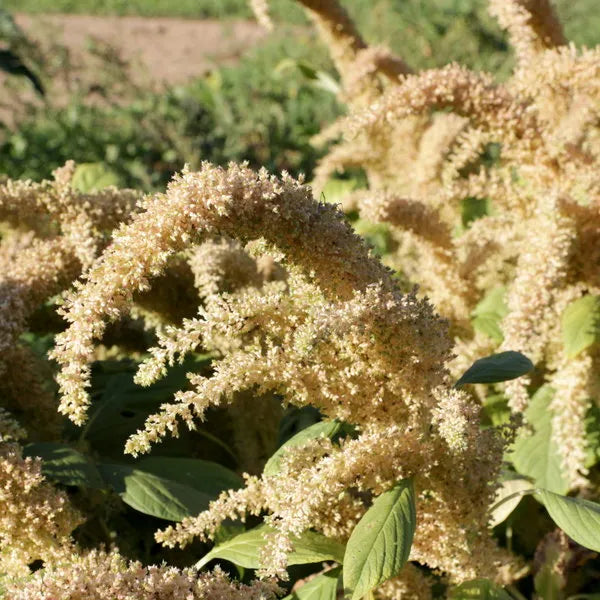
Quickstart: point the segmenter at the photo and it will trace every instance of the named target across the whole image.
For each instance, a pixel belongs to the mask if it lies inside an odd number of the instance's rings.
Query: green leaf
[[[101,190],[110,186],[119,186],[120,182],[118,175],[112,171],[102,163],[80,163],[76,168],[71,181],[71,186],[73,189],[83,193],[90,193],[96,191]]]
[[[542,487],[563,495],[568,491],[568,484],[563,475],[560,465],[561,461],[557,446],[552,435],[552,413],[549,408],[554,392],[552,387],[544,385],[533,396],[525,413],[526,420],[534,429],[534,433],[529,435],[527,431],[521,430],[508,457],[519,474],[532,478],[536,487]]]
[[[48,479],[65,485],[101,489],[106,486],[95,465],[84,455],[70,447],[59,443],[44,442],[29,444],[24,448],[24,456],[38,457],[42,458],[42,472]]]
[[[495,527],[507,519],[516,508],[523,497],[524,493],[529,492],[533,493],[534,489],[533,485],[529,480],[522,477],[513,477],[502,482],[501,486],[498,490],[495,497],[495,502],[490,511],[490,527]]]
[[[208,486],[210,491],[203,491],[201,479],[193,486],[177,481],[177,477],[183,478],[180,474],[171,479],[164,478],[129,465],[109,464],[101,464],[97,466],[105,481],[120,495],[124,502],[139,512],[160,518],[173,521],[180,521],[185,517],[197,515],[208,507],[209,502],[215,498],[217,494],[212,488],[212,481]]]
[[[136,467],[140,470],[193,488],[205,494],[209,500],[213,500],[223,491],[229,489],[238,489],[243,486],[243,479],[231,470],[215,462],[189,458],[165,457],[151,457],[142,459],[136,463]]]
[[[503,341],[503,334],[499,324],[508,312],[504,299],[506,291],[505,286],[497,286],[488,292],[484,298],[479,302],[473,312],[472,324],[474,329],[483,333],[498,342]]]
[[[600,311],[599,297],[592,295],[585,295],[569,304],[563,312],[561,321],[562,329],[562,338],[566,355],[570,358],[574,357],[591,345],[596,341]]]
[[[500,285],[495,287],[487,292],[483,299],[478,303],[473,311],[473,315],[477,315],[489,313],[493,313],[503,317],[508,314],[508,309],[505,300],[506,290],[505,286]]]
[[[122,459],[124,445],[128,437],[143,428],[148,415],[159,410],[161,405],[171,401],[176,392],[186,388],[189,384],[185,373],[192,371],[201,372],[210,364],[210,355],[192,355],[181,364],[176,365],[169,369],[166,376],[150,386],[144,388],[136,384],[133,379],[138,364],[132,361],[104,361],[94,363],[92,369],[92,405],[90,409],[90,418],[83,431],[75,430],[74,435],[81,436],[90,443],[93,449],[104,457],[109,457],[116,463]],[[188,449],[185,446],[192,434],[185,429],[179,437],[166,440],[160,445],[160,452],[164,453],[167,447],[175,447],[179,456],[186,455]]]
[[[489,337],[498,343],[502,342],[504,338],[500,325],[502,318],[492,313],[485,313],[474,317],[471,321],[473,328]]]
[[[245,528],[244,524],[238,521],[227,520],[218,527],[213,536],[213,540],[216,545],[221,544],[245,532]]]
[[[557,494],[545,489],[539,489],[538,493],[553,521],[570,537],[579,544],[596,552],[600,552],[600,504],[586,500]]]
[[[393,488],[377,497],[373,504],[355,527],[349,539],[344,557],[343,577],[345,590],[352,594],[352,600],[362,597],[379,584],[398,574],[408,559],[415,531],[416,520],[415,494],[412,479],[399,481]]]
[[[449,595],[450,600],[469,600],[473,599],[482,600],[513,600],[511,596],[502,588],[491,581],[486,579],[475,579],[464,583],[452,589]]]
[[[347,435],[352,432],[352,428],[348,424],[335,420],[333,421],[324,421],[316,423],[300,431],[281,446],[277,450],[268,460],[263,470],[263,475],[270,476],[277,474],[280,469],[281,461],[287,450],[304,445],[312,440],[323,436],[333,440],[338,436]]]
[[[535,367],[529,358],[518,352],[512,351],[507,351],[485,357],[474,362],[472,366],[465,372],[455,385],[455,387],[469,383],[494,383],[511,380],[519,377],[531,371]]]
[[[298,433],[310,426],[322,421],[322,417],[318,409],[310,405],[300,407],[288,407],[282,416],[279,424],[278,439],[277,447],[283,445]]]
[[[201,568],[213,559],[224,559],[242,567],[256,569],[260,567],[259,553],[266,544],[265,536],[275,530],[264,524],[234,537],[220,545],[216,546],[196,564],[196,568]],[[293,539],[294,550],[288,555],[288,565],[306,564],[330,560],[342,563],[344,555],[344,545],[315,532],[307,531],[300,536]]]
[[[318,575],[286,597],[282,600],[336,600],[339,581],[342,569],[340,566]]]

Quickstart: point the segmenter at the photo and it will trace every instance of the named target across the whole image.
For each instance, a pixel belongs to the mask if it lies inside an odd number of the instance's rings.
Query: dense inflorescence
[[[217,231],[248,244],[260,239],[288,270],[288,278],[242,288],[206,302],[196,318],[185,320],[181,328],[168,328],[137,375],[137,382],[147,385],[166,372],[165,366],[201,346],[222,354],[211,376],[189,374],[194,390],[181,392],[128,441],[126,451],[138,455],[170,432],[178,436],[180,421],[192,430],[209,407],[232,402],[247,389],[259,394],[278,393],[290,404],[316,406],[326,418],[338,418],[359,427],[359,437],[337,446],[320,442],[311,449],[302,447],[297,462],[290,458],[280,476],[248,479],[246,489],[225,494],[208,511],[158,535],[165,544],[187,544],[194,536],[209,539],[226,518],[268,511],[275,530],[264,553],[264,573],[284,576],[290,537],[315,526],[340,539],[346,538],[361,509],[355,493],[381,493],[400,478],[415,476],[419,490],[420,524],[412,554],[419,560],[460,580],[482,574],[509,580],[510,568],[500,569],[507,559],[494,545],[486,529],[486,507],[491,503],[503,443],[493,431],[480,431],[477,405],[463,392],[452,390],[445,364],[452,356],[446,323],[437,316],[428,302],[399,291],[390,272],[379,263],[334,207],[314,201],[311,189],[286,176],[281,179],[232,164],[226,169],[205,165],[199,173],[185,172],[170,185],[165,195],[145,201],[144,210],[116,234],[113,243],[87,274],[85,283],[69,298],[63,310],[71,326],[58,337],[54,357],[64,366],[58,378],[63,392],[62,410],[78,422],[85,420],[88,361],[108,319],[115,319],[130,307],[135,291],[144,290],[172,254]],[[472,562],[473,555],[488,557],[485,564]]]
[[[0,442],[0,499],[3,510],[0,519],[0,571],[11,576],[17,576],[29,573],[28,565],[36,560],[53,561],[70,543],[70,534],[80,522],[80,517],[70,505],[67,495],[55,489],[45,481],[41,473],[41,459],[23,458],[21,448],[17,443],[7,442]],[[1,434],[3,439],[10,431]]]
[[[587,487],[585,420],[597,387],[597,357],[592,347],[572,361],[561,340],[561,318],[569,304],[584,296],[597,295],[598,187],[598,79],[600,56],[597,49],[578,49],[568,44],[551,4],[544,0],[491,0],[489,9],[507,31],[517,57],[514,75],[505,84],[457,65],[402,76],[371,96],[369,104],[355,106],[350,115],[331,128],[331,134],[344,137],[320,165],[315,183],[320,189],[333,172],[360,167],[366,171],[368,187],[353,191],[347,207],[369,220],[389,225],[397,250],[384,259],[418,285],[445,317],[449,317],[457,343],[456,374],[465,366],[464,356],[474,359],[498,350],[518,350],[530,357],[556,393],[552,405],[554,438],[561,454],[563,474],[571,487]],[[502,286],[507,313],[499,325],[499,339],[483,341],[469,321],[478,303]],[[509,383],[504,391],[513,410],[519,415],[529,402],[528,377]],[[485,208],[478,219],[465,221],[465,200]]]
[[[549,405],[552,435],[568,490],[590,490],[587,419],[598,395],[598,351],[592,343],[574,352],[564,346],[563,316],[575,302],[599,295],[599,50],[579,50],[568,44],[548,0],[490,0],[490,10],[508,34],[516,53],[516,70],[506,83],[455,64],[418,73],[384,47],[369,47],[337,0],[300,0],[330,47],[348,114],[325,130],[318,141],[336,141],[309,185],[284,173],[278,176],[240,164],[183,169],[163,192],[147,196],[113,188],[83,194],[74,187],[74,162],[56,171],[53,182],[0,182],[0,392],[0,501],[0,570],[10,599],[82,598],[271,599],[281,592],[275,581],[288,579],[287,565],[297,537],[310,530],[345,544],[375,499],[403,480],[412,480],[418,518],[408,565],[373,592],[375,598],[432,598],[436,582],[451,585],[483,577],[508,585],[528,570],[491,531],[490,520],[510,442],[529,431],[525,416],[532,395],[546,384],[554,391]],[[191,355],[211,356],[210,368],[189,368],[186,385],[148,414],[144,425],[128,438],[124,450],[136,459],[170,438],[179,438],[226,414],[244,485],[223,492],[202,511],[156,531],[156,540],[168,549],[221,540],[231,520],[261,519],[270,528],[260,555],[259,579],[247,586],[229,579],[223,572],[144,565],[113,551],[83,549],[73,532],[86,518],[70,502],[68,492],[44,478],[42,460],[23,456],[26,441],[61,441],[60,413],[84,428],[76,447],[83,452],[94,398],[92,364],[102,358],[138,357],[135,385],[151,387]],[[284,409],[318,409],[318,419],[341,421],[346,429],[335,439],[319,436],[282,453],[277,470],[262,470],[277,443],[277,427]],[[534,373],[496,386],[455,387],[456,380],[475,360],[498,351],[521,351],[536,364]],[[49,369],[23,335],[35,322],[62,315],[49,355],[57,366],[58,401]],[[335,204],[317,200],[335,173],[363,171],[366,179]],[[365,222],[384,225],[391,241],[381,259],[350,224],[357,216]],[[503,394],[510,413],[500,428],[483,423],[490,394]],[[492,297],[498,299],[493,325],[479,327],[473,315]],[[264,26],[272,27],[266,1],[251,2]],[[77,501],[88,509],[96,500],[83,494]],[[33,561],[44,561],[38,572],[30,573]]]
[[[83,554],[66,554],[53,567],[36,574],[22,586],[9,588],[10,597],[15,600],[46,600],[50,598],[60,598],[64,600],[106,600],[110,598],[135,598],[139,600],[152,600],[158,598],[166,600],[270,600],[276,597],[277,586],[271,583],[256,581],[249,585],[236,584],[230,581],[226,574],[217,568],[212,572],[199,575],[190,569],[180,570],[166,565],[145,567],[139,562],[128,562],[116,552],[91,551]]]

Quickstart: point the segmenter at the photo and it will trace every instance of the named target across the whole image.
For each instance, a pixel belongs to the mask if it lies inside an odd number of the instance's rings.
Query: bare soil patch
[[[242,54],[265,36],[264,30],[254,22],[241,20],[224,22],[215,20],[191,20],[172,18],[116,17],[73,15],[34,15],[16,14],[16,21],[31,38],[38,40],[45,46],[51,43],[64,46],[75,59],[84,63],[91,41],[103,44],[114,49],[117,55],[133,67],[131,76],[135,78],[137,72],[145,79],[149,78],[158,83],[175,84],[200,75],[215,66],[235,62]]]

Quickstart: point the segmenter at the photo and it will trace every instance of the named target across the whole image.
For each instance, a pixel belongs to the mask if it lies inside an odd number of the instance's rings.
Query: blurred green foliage
[[[164,16],[195,18],[204,18],[208,17],[221,18],[228,16],[249,16],[250,12],[247,8],[246,0],[179,0],[175,2],[171,0],[4,0],[4,5],[8,10],[35,13],[61,13],[115,15]]]
[[[71,157],[80,162],[106,162],[125,184],[150,190],[164,186],[173,173],[187,162],[194,168],[204,159],[219,163],[248,160],[253,167],[264,166],[273,171],[304,172],[309,178],[320,153],[310,145],[310,138],[343,111],[331,92],[317,87],[296,64],[301,63],[336,77],[325,48],[316,39],[311,28],[299,25],[308,22],[294,0],[272,0],[272,14],[280,26],[264,43],[246,54],[236,66],[216,69],[207,76],[161,93],[139,90],[130,101],[106,96],[106,102],[90,102],[85,93],[73,94],[66,106],[58,107],[48,103],[33,103],[17,123],[0,131],[0,171],[10,176],[40,179]],[[368,41],[387,44],[417,69],[439,66],[453,60],[476,69],[490,70],[501,79],[509,73],[514,62],[504,34],[486,12],[487,0],[345,0],[345,4]],[[4,0],[3,7],[18,11],[158,15],[192,17],[251,17],[246,0],[52,0]],[[600,4],[596,0],[556,1],[569,37],[579,44],[594,45],[600,41]]]
[[[196,168],[203,159],[222,164],[231,161],[248,160],[253,167],[264,166],[273,171],[311,172],[320,153],[310,144],[310,137],[342,111],[333,94],[316,87],[296,68],[278,69],[283,56],[330,68],[327,58],[304,39],[277,36],[251,52],[234,67],[221,68],[188,84],[170,88],[163,93],[139,92],[133,101],[123,105],[116,103],[91,103],[83,96],[73,96],[66,107],[55,107],[49,104],[32,106],[16,128],[5,126],[0,139],[0,171],[10,176],[38,179],[49,176],[52,170],[72,157],[78,162],[105,162],[126,185],[148,190],[164,187],[174,172],[187,163]]]

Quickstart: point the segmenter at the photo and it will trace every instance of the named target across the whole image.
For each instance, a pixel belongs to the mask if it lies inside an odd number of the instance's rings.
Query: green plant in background
[[[0,170],[10,176],[42,179],[71,157],[81,162],[106,162],[121,178],[123,184],[149,190],[162,187],[185,162],[197,167],[202,159],[225,165],[230,160],[248,160],[254,168],[263,165],[275,173],[285,169],[296,174],[304,172],[310,180],[316,161],[324,152],[311,146],[309,139],[343,111],[331,91],[315,84],[308,71],[325,73],[335,83],[332,68],[321,46],[305,28],[282,28],[242,58],[237,66],[217,68],[204,78],[157,93],[141,89],[129,90],[126,101],[108,95],[106,103],[88,103],[86,89],[74,94],[64,107],[28,103],[28,108],[11,127],[4,126],[0,148]],[[437,67],[453,59],[474,68],[489,70],[505,77],[513,63],[504,35],[487,13],[484,0],[440,0],[399,2],[395,0],[355,0],[347,5],[368,39],[384,40],[418,68]],[[39,12],[43,11],[207,17],[250,17],[246,0],[180,3],[140,2],[84,2],[69,0],[47,3],[42,0],[21,0],[17,3],[5,2],[6,9]],[[558,4],[569,34],[580,43],[596,43],[599,29],[595,24],[600,17],[585,5],[563,2]],[[307,23],[302,11],[290,0],[277,0],[272,7],[275,20],[302,25]]]
[[[203,159],[222,164],[232,160],[247,160],[254,166],[264,165],[271,170],[311,173],[321,152],[311,145],[310,138],[341,112],[333,93],[318,88],[296,68],[278,69],[283,56],[327,68],[329,63],[317,58],[318,52],[303,33],[296,39],[276,37],[243,58],[237,66],[218,69],[201,79],[157,93],[135,88],[129,92],[134,98],[123,105],[109,96],[108,103],[90,104],[83,95],[74,96],[66,107],[31,105],[27,115],[14,127],[5,127],[0,152],[0,170],[13,177],[45,178],[72,155],[82,162],[104,162],[121,177],[122,184],[149,190],[164,186],[171,176],[187,162],[196,168]]]

